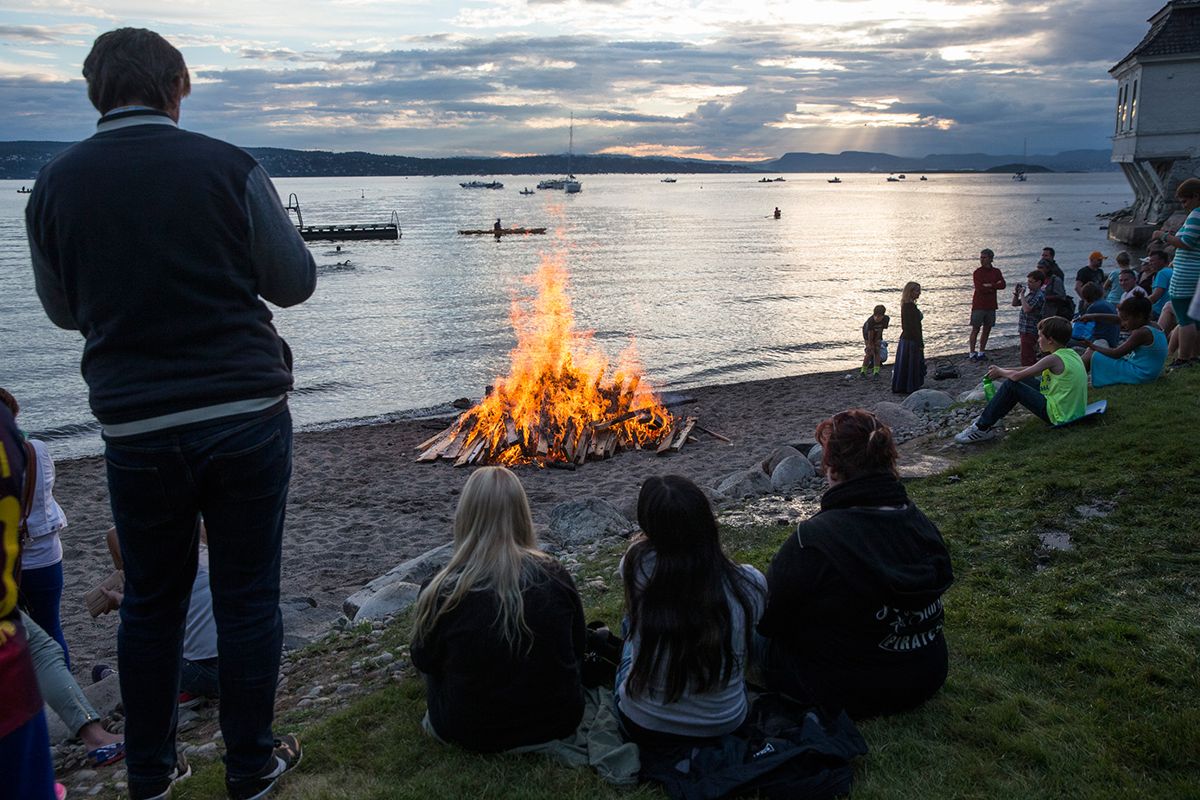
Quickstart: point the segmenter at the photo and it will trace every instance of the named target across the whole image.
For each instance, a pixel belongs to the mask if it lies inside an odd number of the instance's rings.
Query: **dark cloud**
[[[184,107],[185,125],[247,145],[272,145],[433,155],[563,151],[566,131],[557,124],[575,112],[577,149],[590,151],[657,146],[728,155],[774,155],[791,150],[876,149],[917,156],[930,152],[1019,152],[1022,139],[1029,139],[1031,153],[1107,146],[1115,89],[1106,72],[1140,40],[1160,0],[1080,0],[1069,7],[1008,0],[1002,12],[982,22],[954,26],[875,20],[809,29],[801,45],[791,31],[768,25],[739,25],[705,42],[614,40],[600,35],[520,36],[464,39],[443,34],[414,37],[402,48],[381,51],[244,47],[236,69],[197,71],[198,81]],[[0,76],[0,104],[17,112],[0,119],[0,138],[65,138],[51,130],[78,130],[94,121],[79,84]],[[834,125],[795,128],[797,105],[829,111]],[[873,111],[901,124],[866,128],[839,121]],[[982,55],[965,61],[946,57],[965,50]],[[0,27],[0,40],[15,38]]]

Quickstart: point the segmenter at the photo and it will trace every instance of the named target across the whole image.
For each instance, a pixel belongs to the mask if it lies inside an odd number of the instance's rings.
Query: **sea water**
[[[339,178],[277,179],[282,199],[296,193],[307,225],[386,222],[395,210],[403,230],[400,241],[309,243],[319,269],[317,292],[301,306],[276,310],[275,323],[294,353],[296,390],[290,402],[298,427],[325,426],[443,409],[455,397],[477,398],[505,369],[515,340],[509,319],[512,300],[532,293],[524,280],[546,255],[561,253],[571,277],[570,290],[579,329],[590,330],[613,359],[634,339],[650,382],[663,389],[679,389],[833,369],[857,370],[862,358],[861,325],[876,304],[886,304],[893,323],[886,337],[893,345],[899,334],[899,292],[909,279],[920,282],[927,354],[964,353],[968,345],[971,278],[981,247],[991,247],[1010,287],[1035,266],[1043,246],[1055,246],[1069,286],[1093,249],[1111,256],[1121,247],[1107,240],[1102,214],[1127,206],[1133,196],[1121,173],[1031,175],[1025,183],[1006,175],[915,175],[891,184],[878,174],[841,174],[842,184],[829,184],[825,175],[785,175],[785,182],[758,183],[759,175],[686,175],[669,185],[658,175],[584,175],[580,194],[546,191],[520,196],[543,176],[495,176],[503,190],[462,189],[458,181],[487,177]],[[83,339],[75,332],[58,330],[44,315],[35,294],[24,230],[22,181],[0,181],[0,380],[22,403],[21,423],[29,433],[51,440],[57,458],[97,453],[102,446],[78,368]],[[489,228],[498,217],[505,226],[548,227],[546,236],[461,237],[458,228]],[[1016,343],[1016,312],[1004,291],[990,348]]]

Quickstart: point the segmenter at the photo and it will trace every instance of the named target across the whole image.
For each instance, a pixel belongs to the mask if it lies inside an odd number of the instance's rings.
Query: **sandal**
[[[91,767],[101,767],[113,764],[125,758],[125,741],[117,741],[86,752],[86,757]]]

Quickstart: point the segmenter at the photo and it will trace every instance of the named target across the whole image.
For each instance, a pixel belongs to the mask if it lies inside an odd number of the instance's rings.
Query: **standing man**
[[[1103,263],[1105,256],[1098,251],[1093,251],[1089,257],[1089,264],[1078,271],[1074,286],[1075,294],[1082,299],[1082,286],[1090,281],[1103,287],[1106,277],[1103,270]]]
[[[1043,248],[1041,257],[1038,262],[1036,269],[1044,274],[1044,289],[1045,307],[1043,316],[1050,316],[1057,315],[1069,319],[1074,317],[1074,301],[1065,295],[1065,276],[1055,259],[1055,249],[1047,246]]]
[[[169,797],[173,782],[191,773],[175,745],[181,649],[190,591],[197,566],[200,515],[208,529],[213,601],[220,657],[220,725],[225,742],[226,789],[233,800],[262,796],[300,759],[300,743],[292,736],[273,737],[272,722],[282,638],[279,598],[281,543],[292,458],[292,430],[286,395],[292,386],[291,352],[273,327],[265,299],[283,308],[305,301],[315,289],[315,264],[279,201],[268,176],[249,154],[228,144],[177,128],[181,102],[190,92],[189,74],[180,52],[153,31],[125,27],[99,36],[83,65],[89,98],[101,115],[95,135],[63,152],[43,168],[26,209],[26,221],[38,294],[49,318],[62,328],[79,330],[85,339],[81,368],[105,442],[109,495],[127,579],[118,635],[119,674],[125,711],[129,797],[133,800]]]
[[[986,248],[980,251],[980,265],[973,273],[974,290],[971,309],[970,360],[986,360],[986,348],[991,329],[994,327],[998,305],[997,300],[997,291],[1006,288],[1006,282],[1000,270],[993,266],[994,254],[991,249]],[[980,346],[976,352],[977,337]]]

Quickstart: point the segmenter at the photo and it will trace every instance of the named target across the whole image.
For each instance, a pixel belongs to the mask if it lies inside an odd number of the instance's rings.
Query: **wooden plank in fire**
[[[456,439],[459,431],[453,426],[445,431],[442,439],[427,449],[418,456],[417,461],[425,463],[435,461],[441,456],[452,446]]]
[[[640,415],[647,417],[651,414],[650,409],[636,409],[592,425],[593,429],[597,431],[602,431],[607,430],[621,423]]]
[[[583,464],[588,455],[593,434],[590,426],[584,426],[580,432],[575,454],[574,461],[577,465]]]
[[[608,458],[612,457],[621,443],[617,432],[613,431],[609,433],[609,434],[606,444],[603,457]]]
[[[697,422],[696,417],[687,417],[681,431],[674,437],[674,441],[671,445],[669,449],[673,451],[678,452],[686,442],[692,430],[695,426]]]
[[[665,453],[672,445],[677,428],[677,424],[672,424],[672,425],[660,441],[656,451],[659,455]]]
[[[504,417],[504,423],[506,435],[505,442],[506,446],[511,446],[520,441],[520,435],[516,427],[515,423],[507,413]]]
[[[564,429],[562,443],[562,448],[567,461],[573,462],[579,441],[579,428],[576,424],[575,419],[571,417],[568,421]]]
[[[453,424],[441,430],[436,434],[416,446],[413,450],[420,451],[424,451],[437,443],[442,439],[452,434],[457,428],[457,424]]]
[[[473,444],[468,447],[464,447],[463,451],[455,461],[454,466],[459,467],[463,466],[475,459],[487,444],[487,437],[480,436],[472,440]]]

